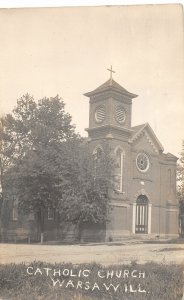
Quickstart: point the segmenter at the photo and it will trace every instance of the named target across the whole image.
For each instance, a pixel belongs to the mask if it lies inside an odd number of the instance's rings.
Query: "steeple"
[[[95,89],[91,91],[84,94],[86,96],[90,98],[89,124],[89,128],[87,129],[89,136],[92,140],[107,138],[119,139],[128,141],[132,134],[131,123],[132,99],[137,97],[137,95],[128,91],[114,80],[112,77],[112,73],[114,72],[111,65],[111,68],[107,70],[110,71],[110,78],[104,83]]]

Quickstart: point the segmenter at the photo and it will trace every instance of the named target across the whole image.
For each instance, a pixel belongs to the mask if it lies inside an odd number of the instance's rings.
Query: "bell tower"
[[[112,68],[107,70],[110,71],[110,79],[100,86],[94,90],[90,92],[83,94],[90,98],[89,121],[89,128],[87,129],[90,140],[95,140],[107,138],[118,139],[118,140],[127,141],[130,137],[132,133],[131,125],[132,105],[132,99],[138,96],[129,92],[120,85],[115,81],[113,79],[111,74],[116,72],[114,70],[113,72]]]

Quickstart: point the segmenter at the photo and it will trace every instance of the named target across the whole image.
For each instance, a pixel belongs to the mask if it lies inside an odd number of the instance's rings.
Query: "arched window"
[[[96,179],[100,165],[100,160],[102,155],[103,149],[99,144],[94,150],[93,152],[94,164],[94,169],[95,175],[94,179]]]
[[[103,150],[101,146],[98,146],[94,149],[93,153],[93,157],[94,157],[95,164],[99,164],[98,163],[102,155]]]
[[[116,151],[116,158],[117,164],[116,171],[117,185],[117,189],[119,192],[123,192],[123,163],[124,153],[122,149],[120,148],[119,147]]]

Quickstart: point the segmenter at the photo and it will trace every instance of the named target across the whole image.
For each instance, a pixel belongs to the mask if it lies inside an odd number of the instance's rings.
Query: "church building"
[[[178,205],[176,197],[176,169],[177,157],[169,153],[165,153],[162,145],[148,123],[132,127],[132,102],[136,101],[137,95],[128,91],[112,79],[112,67],[110,79],[100,86],[92,91],[85,94],[89,99],[89,118],[88,139],[92,153],[97,154],[99,150],[102,153],[105,140],[109,145],[116,163],[115,170],[113,170],[115,178],[115,190],[110,192],[110,211],[107,224],[85,224],[81,229],[80,236],[83,241],[112,241],[119,240],[127,236],[151,238],[159,237],[170,238],[178,236]],[[17,209],[18,203],[14,200],[11,209],[12,214],[8,225],[1,233],[1,241],[11,241],[26,240],[30,242],[34,241],[38,241],[40,232],[38,225],[39,216],[32,214],[28,216],[19,216]],[[59,213],[50,208],[45,213],[45,225],[44,240],[57,240],[68,243],[69,242],[78,241],[75,226],[71,224],[61,225]]]
[[[176,197],[176,169],[177,157],[169,153],[164,153],[164,148],[156,136],[151,126],[147,123],[132,127],[132,102],[136,100],[137,95],[128,91],[112,79],[112,66],[110,70],[111,74],[110,79],[100,86],[92,91],[85,94],[89,99],[90,106],[89,111],[89,128],[87,130],[91,147],[94,154],[98,151],[103,151],[102,143],[104,139],[108,141],[117,162],[116,174],[117,182],[117,192],[113,192],[111,198],[111,204],[112,210],[110,214],[110,221],[106,225],[105,240],[116,240],[128,235],[143,235],[149,237],[155,236],[166,237],[173,237],[178,235],[178,205]]]

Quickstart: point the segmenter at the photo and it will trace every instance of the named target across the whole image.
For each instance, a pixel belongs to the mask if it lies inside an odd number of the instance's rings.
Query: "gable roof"
[[[143,126],[144,128],[146,124],[142,124],[135,126],[131,127],[131,128],[133,131],[133,135],[137,134],[142,128],[143,130]]]
[[[154,142],[155,147],[156,145],[157,150],[163,152],[164,150],[163,146],[162,145],[156,136],[153,130],[149,124],[150,123],[146,123],[144,124],[140,124],[142,125],[135,126],[131,128],[133,131],[133,132],[132,136],[130,140],[132,143],[139,138],[145,129],[146,129],[150,136]]]
[[[177,161],[178,159],[179,158],[169,152],[167,153],[166,154],[166,158],[169,160],[173,160]]]
[[[90,92],[83,94],[88,97],[89,97],[95,94],[103,92],[107,90],[113,90],[122,94],[125,95],[130,98],[134,98],[138,96],[137,95],[129,92],[115,81],[112,79],[110,79],[98,87],[94,90]]]

